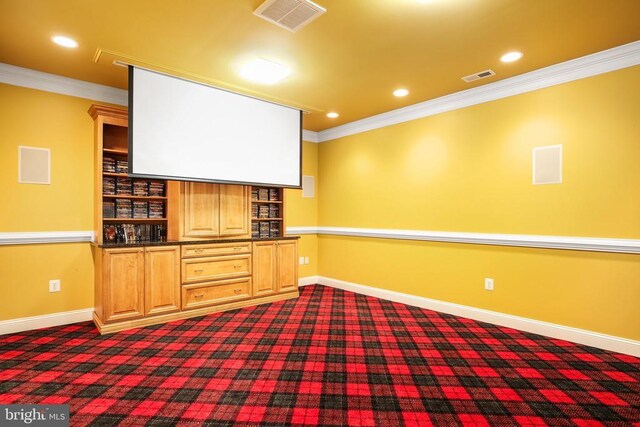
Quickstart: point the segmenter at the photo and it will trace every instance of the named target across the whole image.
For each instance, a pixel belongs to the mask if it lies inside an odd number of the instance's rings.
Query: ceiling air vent
[[[308,0],[267,0],[254,11],[254,14],[264,19],[290,31],[295,32],[327,11],[326,9]]]
[[[493,71],[489,69],[478,73],[472,74],[461,78],[466,82],[471,82],[488,77],[496,75],[497,74]]]

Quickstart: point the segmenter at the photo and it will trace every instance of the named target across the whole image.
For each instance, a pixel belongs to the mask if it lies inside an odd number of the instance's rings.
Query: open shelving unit
[[[251,194],[251,232],[252,238],[279,238],[283,237],[285,232],[284,193],[282,188],[258,186],[253,186]]]
[[[95,121],[96,143],[94,156],[96,169],[95,186],[95,209],[96,239],[97,243],[141,243],[165,240],[168,228],[168,210],[167,181],[163,180],[130,178],[127,173],[128,157],[128,125],[127,110],[95,105],[88,111]]]

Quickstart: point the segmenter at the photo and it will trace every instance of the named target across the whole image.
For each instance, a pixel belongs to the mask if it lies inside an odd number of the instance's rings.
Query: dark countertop
[[[284,236],[286,237],[270,238],[253,238],[231,239],[221,239],[199,240],[176,240],[160,242],[150,242],[128,243],[102,243],[104,244],[91,243],[94,245],[101,248],[116,248],[137,247],[160,246],[182,245],[189,244],[193,245],[204,244],[229,243],[250,242],[270,241],[281,240],[295,240],[300,238],[300,236]]]

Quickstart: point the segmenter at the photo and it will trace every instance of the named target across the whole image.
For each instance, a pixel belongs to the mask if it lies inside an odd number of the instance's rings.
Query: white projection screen
[[[301,189],[301,148],[302,134],[300,110],[237,94],[205,85],[134,67],[129,67],[129,176],[138,177],[253,185],[266,185]]]

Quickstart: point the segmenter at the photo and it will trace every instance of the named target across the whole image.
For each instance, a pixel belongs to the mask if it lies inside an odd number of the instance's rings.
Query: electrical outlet
[[[305,259],[302,255],[299,259],[299,263],[300,265],[304,265],[305,263]]]
[[[60,292],[61,286],[61,281],[58,279],[54,280],[50,280],[49,283],[49,292]]]
[[[309,264],[309,257],[305,257],[304,260],[304,264]]]
[[[484,287],[486,291],[487,290],[493,291],[494,289],[494,279],[490,278],[485,278],[485,283]]]

